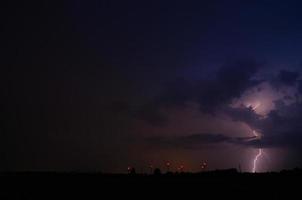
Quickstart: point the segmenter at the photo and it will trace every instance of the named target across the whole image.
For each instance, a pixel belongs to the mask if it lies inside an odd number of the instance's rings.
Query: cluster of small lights
[[[207,165],[206,161],[205,163],[204,161],[201,166],[202,171],[203,170],[206,169]]]
[[[178,167],[177,170],[181,172],[183,172],[184,168],[184,166],[182,165]]]
[[[183,172],[185,168],[184,165],[181,165],[175,169],[177,169],[177,171],[182,172]],[[202,162],[201,167],[202,171],[204,171],[207,167],[207,162]],[[165,164],[167,168],[167,171],[170,171],[171,164],[170,162],[166,162]],[[154,165],[151,164],[148,166],[150,170],[150,173],[153,173],[154,168],[155,170]],[[127,169],[128,173],[130,173],[134,168],[130,166],[128,166]]]

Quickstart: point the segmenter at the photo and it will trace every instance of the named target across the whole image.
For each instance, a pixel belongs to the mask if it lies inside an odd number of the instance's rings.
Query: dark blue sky
[[[187,170],[197,171],[202,161],[208,161],[210,169],[235,167],[241,164],[244,171],[251,171],[252,162],[260,148],[264,153],[257,165],[257,171],[277,170],[301,166],[301,142],[302,106],[301,55],[302,48],[301,1],[124,1],[79,1],[46,2],[8,2],[1,17],[5,20],[4,27],[1,78],[1,134],[0,138],[1,170],[94,170],[123,172],[129,164],[143,170],[150,164],[162,166],[168,159],[175,167],[184,164]]]
[[[294,56],[298,56],[301,31],[299,6],[297,2],[272,1],[258,2],[253,0],[249,3],[231,2],[189,2],[185,3],[181,1],[167,2],[142,2],[120,3],[108,2],[78,3],[73,5],[72,14],[78,29],[89,43],[97,49],[108,53],[107,57],[114,61],[118,59],[127,63],[136,61],[131,65],[150,65],[150,60],[163,61],[169,59],[171,63],[175,60],[182,61],[182,65],[192,61],[191,65],[207,62],[222,62],[226,59],[236,59],[243,56],[259,57],[261,59],[279,59],[284,62],[293,62]],[[156,62],[151,64],[158,66],[165,63]]]

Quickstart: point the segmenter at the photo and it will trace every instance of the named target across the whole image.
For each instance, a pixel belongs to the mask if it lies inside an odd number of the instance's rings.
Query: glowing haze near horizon
[[[68,170],[116,172],[126,172],[128,166],[135,167],[137,172],[150,172],[150,165],[166,170],[165,163],[170,162],[170,170],[202,171],[202,163],[207,162],[206,170],[237,168],[250,172],[275,171],[302,166],[302,84],[301,69],[302,35],[301,1],[215,1],[134,1],[114,2],[108,1],[64,1],[60,3],[30,2],[18,5],[12,4],[6,9],[3,42],[5,49],[0,77],[1,101],[0,170]]]

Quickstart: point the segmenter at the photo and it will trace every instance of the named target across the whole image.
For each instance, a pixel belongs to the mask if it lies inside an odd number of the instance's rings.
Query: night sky
[[[74,0],[57,3],[42,1],[9,2],[3,6],[2,19],[0,88],[1,86],[0,166],[0,171],[32,170],[126,172],[128,166],[134,166],[137,172],[149,172],[148,166],[153,165],[165,171],[165,163],[170,162],[173,171],[183,164],[185,171],[200,171],[202,162],[208,162],[208,170],[240,167],[244,171],[253,172],[253,159],[262,151],[256,163],[256,171],[272,171],[302,166],[302,23],[301,1],[256,0],[250,1],[228,0],[178,1],[112,1],[86,1]]]

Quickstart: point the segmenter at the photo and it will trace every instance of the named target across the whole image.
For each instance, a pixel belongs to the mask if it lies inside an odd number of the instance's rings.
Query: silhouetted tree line
[[[179,171],[175,172],[167,171],[166,173],[162,173],[161,169],[159,168],[155,168],[153,172],[154,177],[155,176],[166,175],[196,175],[201,174],[220,175],[229,175],[240,174],[243,172],[239,172],[236,168],[225,169],[209,171],[202,171],[194,173],[190,172],[182,172],[184,171],[178,172]],[[287,170],[283,170],[279,172],[264,172],[259,174],[273,174],[271,173],[280,174],[293,174],[302,175],[302,169],[300,168],[293,168],[295,169]],[[128,174],[135,175],[136,173],[136,172],[135,168],[131,168],[129,169],[128,170]],[[247,172],[243,174],[253,174]]]

